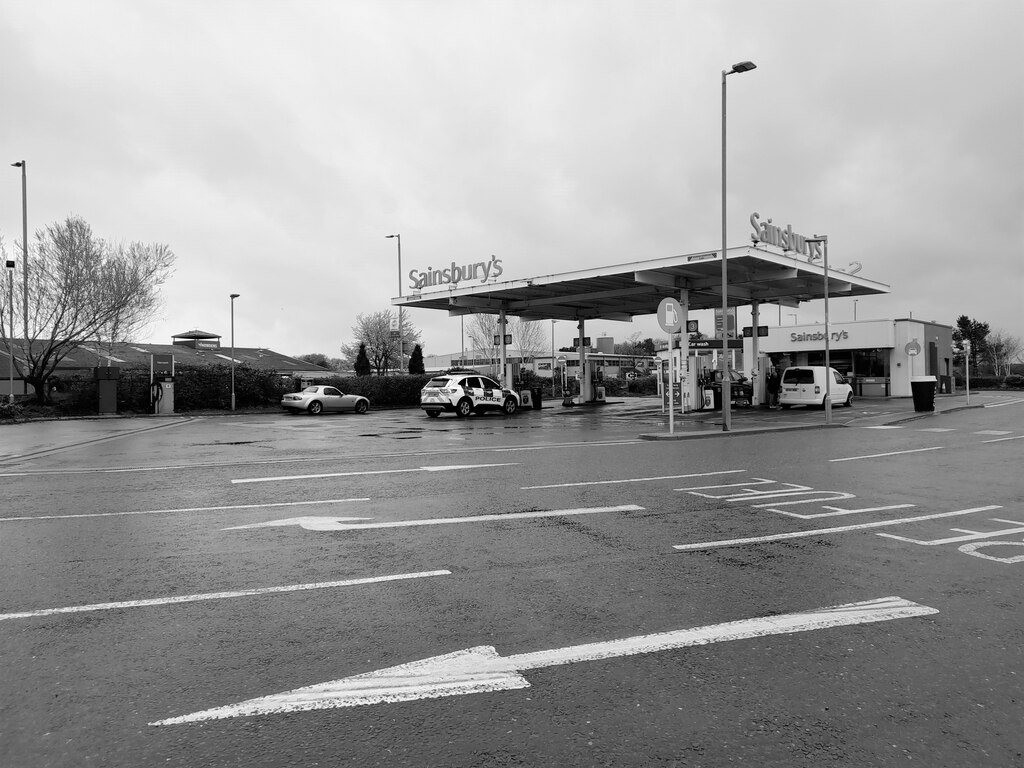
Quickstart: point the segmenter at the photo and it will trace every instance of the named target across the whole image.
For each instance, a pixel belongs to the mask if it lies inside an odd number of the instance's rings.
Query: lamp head
[[[24,161],[17,161],[19,162],[12,163],[11,166],[16,167],[24,167]]]
[[[752,70],[756,68],[756,66],[753,62],[749,61],[744,61],[733,65],[731,72],[740,73]]]
[[[234,293],[229,295],[232,300],[239,297],[240,295],[241,294]]]
[[[400,239],[400,234],[391,234],[392,235],[390,235],[385,236],[387,240],[388,239],[399,237]]]
[[[7,269],[9,269],[13,270],[15,267],[15,261],[13,260],[6,260],[6,264],[5,265]]]

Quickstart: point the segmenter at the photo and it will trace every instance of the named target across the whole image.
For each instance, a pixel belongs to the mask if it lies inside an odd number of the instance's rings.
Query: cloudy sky
[[[230,293],[241,294],[235,305],[235,344],[333,356],[352,336],[357,314],[387,310],[399,290],[396,240],[384,236],[401,233],[403,271],[500,258],[508,280],[716,249],[720,243],[720,72],[749,59],[758,69],[729,78],[729,244],[747,243],[751,211],[802,233],[829,233],[832,265],[862,262],[860,276],[892,286],[891,295],[859,299],[857,319],[911,317],[951,324],[962,313],[1024,337],[1024,4],[1018,0],[730,0],[434,0],[156,1],[0,0],[0,137],[7,182],[0,181],[0,233],[10,253],[21,238],[21,172],[6,163],[27,160],[29,232],[75,213],[104,238],[167,243],[177,255],[176,271],[164,290],[165,306],[142,341],[168,343],[173,334],[197,328],[230,337]],[[428,355],[460,351],[460,321],[443,313],[412,310]],[[588,323],[589,336],[660,335],[654,316],[631,323]],[[771,324],[821,321],[821,301],[765,314]],[[832,321],[853,319],[852,299],[831,302]],[[556,345],[571,343],[573,327],[557,323]]]

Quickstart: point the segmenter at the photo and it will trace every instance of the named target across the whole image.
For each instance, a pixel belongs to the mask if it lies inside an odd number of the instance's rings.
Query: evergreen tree
[[[357,376],[368,376],[371,372],[371,365],[367,353],[365,343],[360,343],[359,349],[354,366],[355,371]]]
[[[425,373],[425,369],[423,360],[423,356],[421,347],[418,343],[414,348],[409,360],[408,369],[409,374],[416,375],[421,375]]]

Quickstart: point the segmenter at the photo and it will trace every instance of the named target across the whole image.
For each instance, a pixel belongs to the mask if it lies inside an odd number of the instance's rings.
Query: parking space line
[[[588,481],[521,487],[520,490],[533,490],[602,485],[633,483],[666,480],[682,479],[740,473],[748,471],[743,469],[735,469],[692,474],[631,478],[611,480]],[[718,487],[716,486],[704,486],[708,487]]]
[[[874,458],[878,458],[929,451],[944,449],[944,445],[924,448],[914,449],[876,454],[848,457],[843,458],[829,459],[829,462],[840,462]]]
[[[0,620],[26,618],[83,612],[187,603],[210,600],[312,590],[431,577],[451,574],[450,570],[436,570],[431,571],[349,579],[334,581],[211,593],[207,593],[137,600],[55,608],[14,613],[0,614]]]
[[[369,497],[355,498],[301,501],[257,504],[232,505],[205,507],[147,510],[139,510],[115,512],[91,513],[14,517],[0,518],[0,522],[48,520],[141,515],[199,512],[214,512],[314,505],[370,501]]]
[[[957,511],[892,520],[887,520],[830,528],[753,537],[678,545],[672,547],[677,550],[688,551],[771,542],[797,538],[815,536],[904,524],[989,511],[1002,508],[998,505],[994,505]]]
[[[494,464],[455,465],[427,466],[399,469],[354,471],[350,472],[322,473],[301,475],[232,479],[230,483],[235,484],[301,480],[342,477],[365,476],[421,472],[440,472],[511,466],[517,463],[496,463]]]
[[[983,444],[992,443],[1014,440],[1024,439],[1024,434],[1019,436],[1007,437],[999,438],[988,440],[981,441]]]

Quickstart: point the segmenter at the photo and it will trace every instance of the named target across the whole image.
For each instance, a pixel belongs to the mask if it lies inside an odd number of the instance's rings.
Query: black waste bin
[[[715,387],[713,390],[713,410],[722,410],[723,402],[722,387]]]
[[[934,376],[917,376],[911,378],[911,385],[914,408],[915,412],[921,412],[934,411],[934,407],[935,393],[937,381]]]
[[[542,388],[538,386],[530,388],[532,407],[533,410],[542,410]]]

